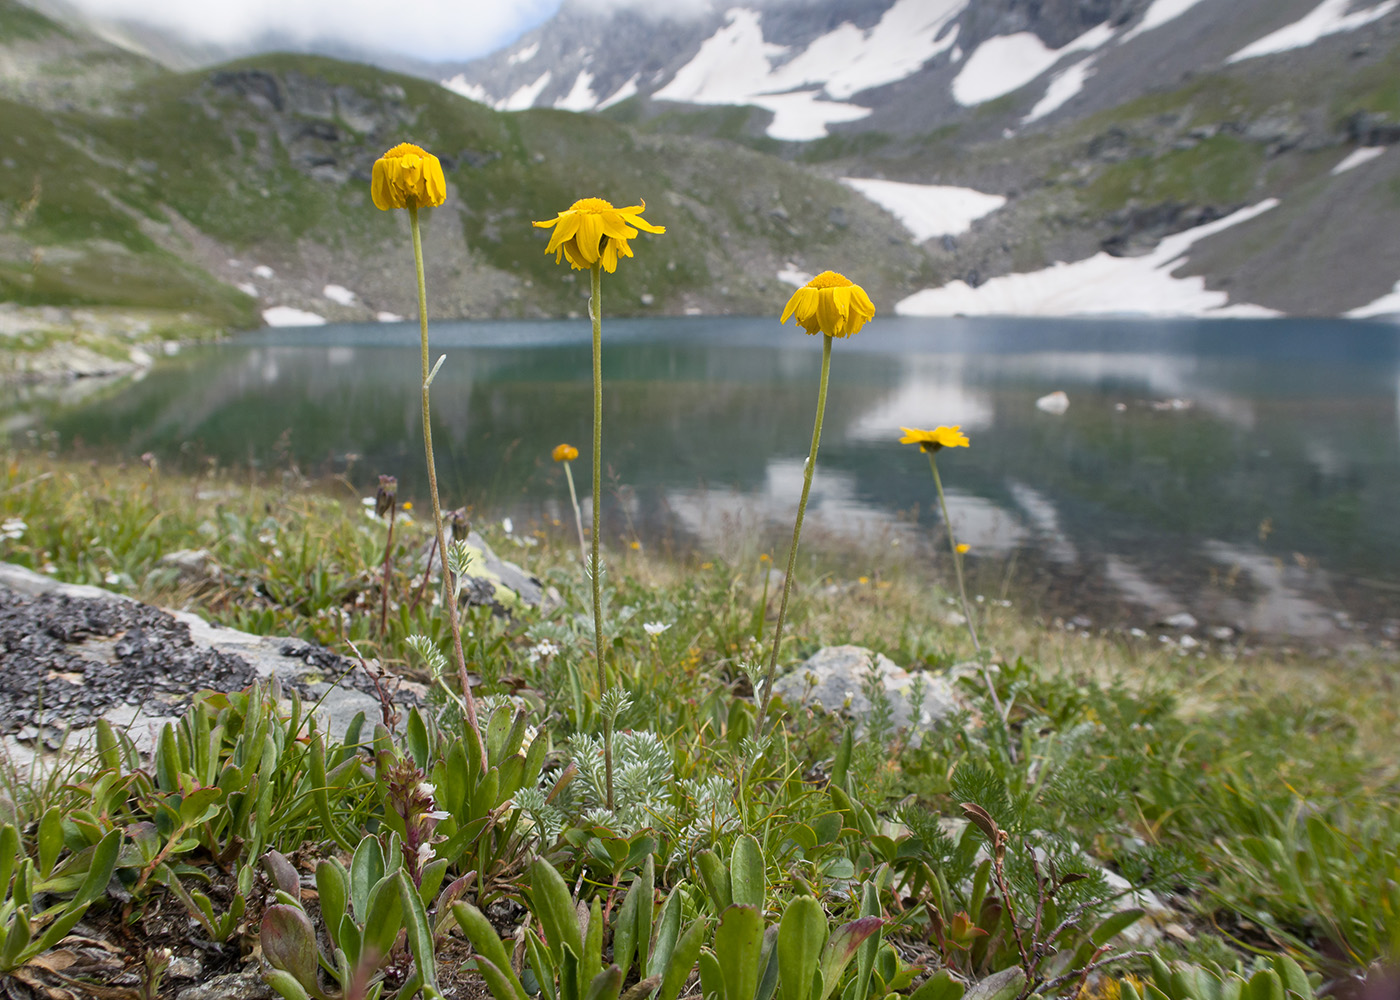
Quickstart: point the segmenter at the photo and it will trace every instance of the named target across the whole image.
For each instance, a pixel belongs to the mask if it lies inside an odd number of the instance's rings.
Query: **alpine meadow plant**
[[[446,184],[441,165],[436,157],[415,145],[403,143],[392,148],[373,165],[371,192],[374,203],[381,210],[408,208],[416,277],[420,328],[421,392],[422,430],[438,553],[448,553],[437,483],[431,430],[430,389],[433,378],[445,360],[445,355],[430,369],[426,287],[418,208],[440,206],[446,201]],[[449,568],[444,560],[443,580],[444,596],[466,718],[478,742],[484,748],[463,650],[457,602]]]
[[[633,257],[628,241],[638,236],[640,230],[656,234],[665,233],[665,227],[650,224],[640,216],[646,204],[617,208],[602,198],[585,198],[575,202],[553,219],[533,222],[534,227],[554,229],[544,253],[556,255],[556,264],[565,257],[573,270],[590,270],[589,313],[592,325],[593,421],[592,535],[590,557],[586,568],[591,578],[594,616],[594,643],[599,698],[607,691],[601,588],[600,536],[601,530],[602,336],[601,276],[603,270],[615,274],[619,257]],[[612,725],[605,717],[604,751],[607,780],[607,808],[613,808]]]
[[[761,738],[772,693],[804,516],[810,493],[820,440],[828,387],[833,338],[844,338],[855,335],[874,315],[874,306],[865,290],[844,276],[832,271],[824,271],[791,295],[779,322],[784,324],[792,316],[808,335],[823,335],[823,348],[816,414],[809,453],[804,466],[803,484],[796,517],[774,637],[754,728],[755,737]]]

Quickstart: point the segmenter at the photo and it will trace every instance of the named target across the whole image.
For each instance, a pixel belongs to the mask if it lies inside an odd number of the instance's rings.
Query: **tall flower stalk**
[[[838,273],[826,271],[814,278],[791,297],[780,319],[781,324],[794,315],[807,334],[823,334],[823,350],[816,415],[809,452],[804,468],[803,486],[796,516],[772,647],[764,677],[754,729],[755,736],[760,739],[770,704],[797,557],[801,531],[814,474],[821,434],[828,389],[832,343],[834,338],[855,335],[874,314],[874,307],[865,290]]]
[[[602,567],[600,562],[602,391],[601,354],[601,275],[604,270],[614,274],[619,258],[634,256],[628,241],[642,230],[660,235],[666,228],[650,224],[640,216],[646,204],[617,208],[601,198],[587,198],[578,201],[552,219],[532,223],[536,227],[554,229],[545,252],[556,256],[556,263],[565,257],[573,269],[590,271],[589,311],[592,327],[593,419],[592,537],[587,569],[591,580],[595,633],[595,654],[600,703],[608,692],[601,592]],[[603,715],[607,808],[614,809],[612,734],[617,713],[604,710]]]
[[[578,450],[571,445],[566,443],[556,446],[552,453],[553,460],[563,464],[574,514],[581,554],[586,563],[589,557],[587,544],[585,540],[576,488],[571,470],[571,462],[578,457]]]
[[[444,596],[467,723],[479,745],[484,759],[486,752],[465,661],[457,603],[457,586],[448,567],[443,518],[436,475],[431,430],[430,389],[435,370],[430,368],[425,272],[418,210],[420,206],[434,207],[443,204],[446,196],[445,180],[439,159],[416,146],[405,143],[392,148],[374,164],[370,191],[375,204],[381,210],[408,208],[415,265],[420,326],[421,400],[423,436],[437,550],[442,554]]]

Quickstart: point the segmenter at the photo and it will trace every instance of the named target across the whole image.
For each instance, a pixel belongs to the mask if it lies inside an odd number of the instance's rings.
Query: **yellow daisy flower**
[[[657,234],[665,233],[665,226],[655,226],[642,219],[640,213],[645,210],[645,201],[639,205],[619,208],[600,198],[586,198],[577,201],[553,219],[533,222],[534,227],[555,229],[544,252],[555,254],[558,263],[561,256],[566,257],[574,269],[588,269],[601,262],[606,272],[615,273],[618,258],[634,256],[627,240],[637,237],[639,230]]]
[[[855,334],[874,316],[875,307],[865,290],[842,275],[832,271],[824,271],[791,296],[779,321],[784,324],[792,315],[808,334],[820,333],[834,337],[843,338]]]
[[[374,204],[381,210],[414,207],[435,207],[444,203],[446,196],[446,184],[441,164],[437,157],[410,143],[401,143],[391,149],[375,162],[372,173],[371,192]]]
[[[951,427],[941,426],[931,430],[901,427],[905,434],[898,443],[918,443],[923,452],[935,452],[944,447],[970,447],[969,439],[960,430],[960,424]]]
[[[552,457],[555,462],[570,461],[577,459],[579,453],[577,449],[571,445],[565,443],[557,446],[553,449]]]

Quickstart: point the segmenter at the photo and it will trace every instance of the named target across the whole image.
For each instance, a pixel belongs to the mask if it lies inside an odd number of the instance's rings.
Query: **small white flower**
[[[553,657],[559,653],[559,647],[547,639],[540,642],[530,649],[529,654],[530,662],[535,662],[543,658]]]
[[[511,534],[513,531],[513,522],[510,517],[506,517],[501,521],[502,527],[506,534]]]
[[[663,623],[659,622],[648,622],[643,624],[644,630],[651,636],[657,636],[668,630],[673,625],[670,623]]]
[[[369,508],[375,508],[377,503],[376,497],[366,496],[361,499],[362,505]]]
[[[258,535],[258,539],[262,544],[269,545],[273,544],[276,540],[276,534],[275,530],[269,528],[261,531]]]
[[[104,581],[107,585],[112,586],[117,585],[121,583],[121,577],[119,573],[112,571],[108,571],[104,577]]]
[[[433,844],[425,842],[418,847],[417,852],[417,859],[420,867],[425,866],[433,860],[434,854]]]
[[[444,810],[435,810],[424,814],[426,819],[437,821],[445,820],[451,817],[451,813]]]
[[[417,795],[430,799],[435,797],[435,786],[428,781],[424,781],[419,783],[415,791]]]
[[[27,529],[27,524],[23,519],[16,517],[12,517],[4,520],[0,525],[0,536],[9,539],[19,539],[24,535]]]
[[[59,568],[52,562],[46,562],[42,568],[42,571],[46,574],[55,574]]]
[[[538,728],[534,726],[527,726],[522,741],[522,750],[530,747],[533,741],[538,735]]]

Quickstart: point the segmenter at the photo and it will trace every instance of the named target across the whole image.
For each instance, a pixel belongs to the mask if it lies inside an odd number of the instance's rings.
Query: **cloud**
[[[672,0],[662,5],[653,0],[567,0],[566,6],[574,10],[598,14],[625,10],[658,19],[664,18],[679,21],[703,16],[719,9],[719,0]],[[747,4],[751,6],[772,6],[772,1],[765,3]]]
[[[422,60],[455,60],[475,57],[496,50],[555,14],[561,0],[510,0],[479,4],[456,0],[416,0],[411,4],[394,4],[376,0],[226,0],[214,3],[191,3],[186,0],[74,0],[75,6],[96,18],[142,23],[165,29],[198,43],[240,48],[272,37],[292,44],[335,43],[369,51],[387,51]]]

